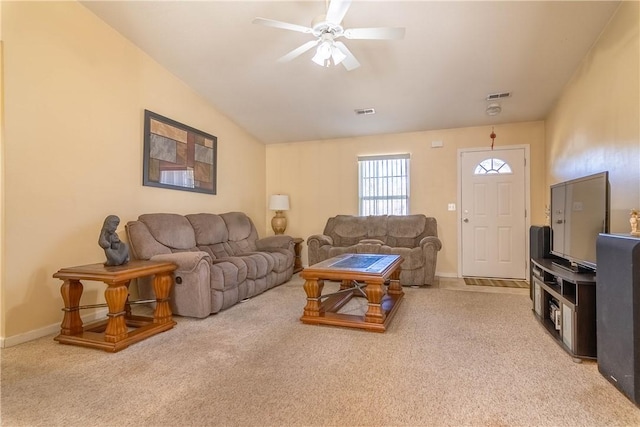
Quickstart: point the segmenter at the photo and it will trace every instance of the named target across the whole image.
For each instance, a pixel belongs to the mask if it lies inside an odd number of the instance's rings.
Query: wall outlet
[[[448,211],[455,211],[456,209],[456,204],[454,203],[449,203],[448,206]]]

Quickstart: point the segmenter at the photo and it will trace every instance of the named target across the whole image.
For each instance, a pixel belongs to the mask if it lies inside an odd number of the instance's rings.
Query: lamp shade
[[[327,65],[327,62],[331,56],[332,52],[332,46],[331,42],[327,41],[323,41],[317,48],[316,53],[312,59],[312,61],[319,65],[323,66]]]
[[[275,194],[277,195],[271,195],[269,205],[269,210],[282,211],[289,210],[289,199],[288,195]]]
[[[337,65],[341,63],[347,56],[341,51],[338,48],[330,38],[329,40],[325,40],[321,43],[320,43],[312,60],[314,62],[319,65],[324,66],[330,66],[330,59],[334,60],[333,61],[333,65]]]

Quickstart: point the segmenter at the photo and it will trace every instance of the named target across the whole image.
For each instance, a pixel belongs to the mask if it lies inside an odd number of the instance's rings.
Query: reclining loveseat
[[[384,215],[380,216],[362,216],[340,215],[328,219],[323,234],[310,236],[307,241],[309,266],[329,258],[346,253],[398,254],[405,259],[401,265],[400,282],[402,286],[421,286],[434,284],[438,250],[442,248],[437,233],[437,223],[435,218],[418,214],[403,216]]]
[[[170,298],[170,305],[174,314],[191,317],[202,318],[230,307],[240,301],[254,296],[289,280],[293,274],[294,258],[294,243],[291,236],[279,235],[259,239],[255,226],[246,214],[238,211],[218,215],[205,213],[186,215],[164,213],[146,214],[139,216],[138,220],[128,222],[125,227],[133,258],[143,260],[172,261],[178,266],[175,272],[175,281]],[[151,298],[153,294],[150,279],[138,280],[139,295],[143,298]]]

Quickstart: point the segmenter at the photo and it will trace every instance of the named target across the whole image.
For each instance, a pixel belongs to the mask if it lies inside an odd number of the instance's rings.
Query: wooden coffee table
[[[176,323],[172,318],[172,313],[168,302],[171,287],[173,283],[173,272],[177,267],[172,262],[132,261],[120,266],[106,266],[101,263],[60,269],[53,277],[63,280],[61,292],[64,303],[64,314],[60,334],[54,338],[57,342],[101,349],[110,352],[116,352],[144,339],[172,328]],[[80,306],[80,301],[83,291],[81,280],[102,282],[106,284],[105,297],[109,312],[106,319],[84,326],[80,316],[80,308],[97,308],[105,304]],[[154,275],[153,284],[156,305],[153,317],[131,315],[128,289],[131,279]]]
[[[398,255],[356,254],[345,254],[324,261],[304,269],[300,274],[305,280],[304,289],[308,298],[301,321],[307,324],[322,324],[364,329],[369,331],[384,332],[397,310],[404,295],[402,288],[399,283],[400,265],[404,260]],[[338,313],[354,296],[367,298],[368,308],[364,315]],[[340,290],[329,295],[322,295],[325,280],[341,281]],[[385,293],[385,283],[389,283],[388,288]]]

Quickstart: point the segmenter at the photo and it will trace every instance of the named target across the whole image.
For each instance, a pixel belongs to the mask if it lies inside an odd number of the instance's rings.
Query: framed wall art
[[[147,110],[145,110],[144,119],[144,147],[143,170],[143,185],[149,186],[211,194],[216,194],[217,152],[217,138],[211,135]]]

